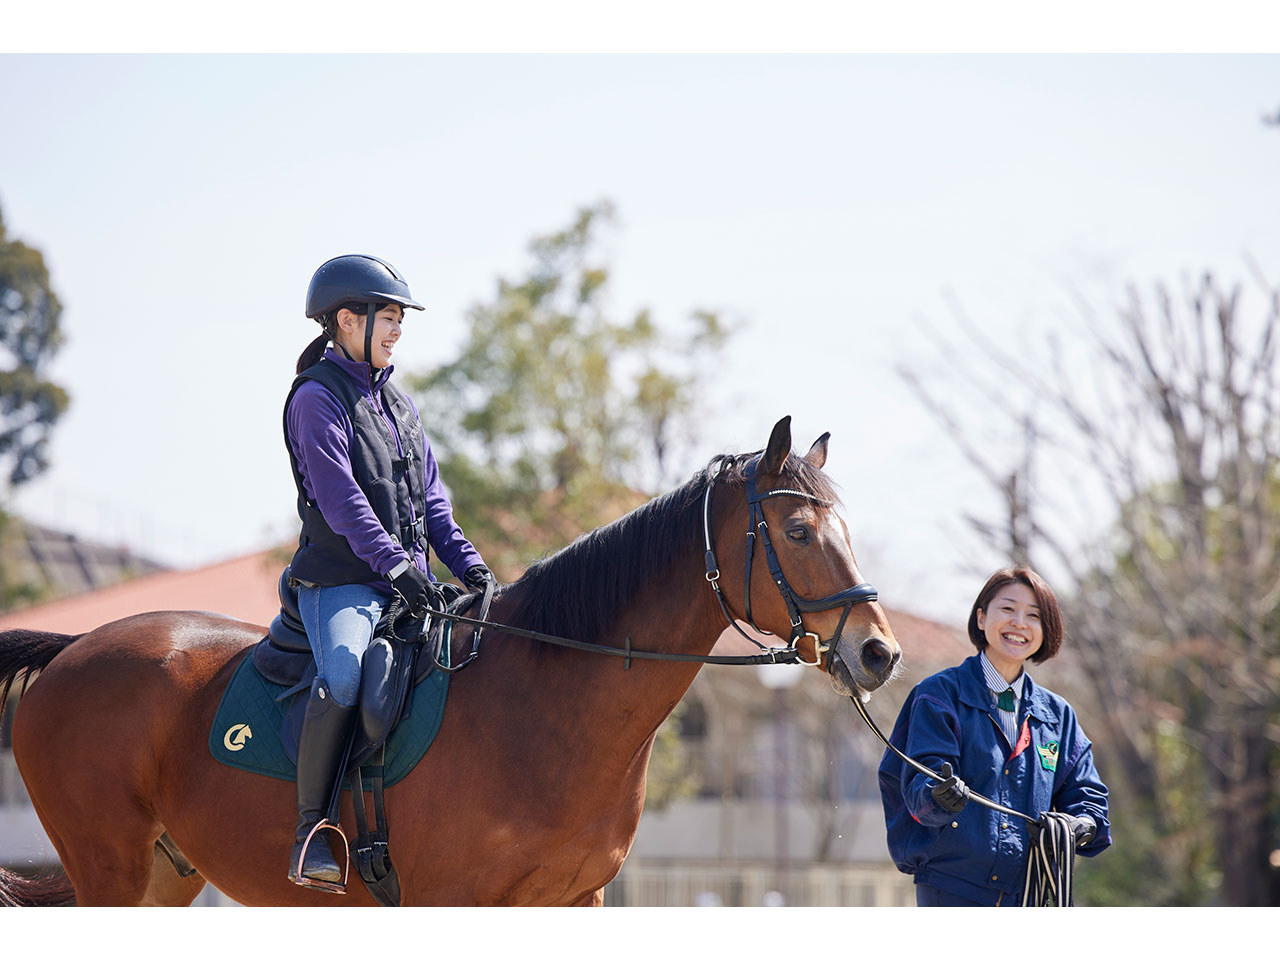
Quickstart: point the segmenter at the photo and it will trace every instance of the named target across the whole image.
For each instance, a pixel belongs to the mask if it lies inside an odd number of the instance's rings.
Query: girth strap
[[[358,872],[373,896],[383,906],[399,906],[401,895],[398,876],[389,856],[389,837],[383,793],[385,746],[380,746],[368,765],[371,770],[368,789],[373,793],[374,829],[369,829],[364,796],[365,787],[360,767],[353,767],[349,774],[353,806],[357,827],[357,836],[352,842],[352,852]]]

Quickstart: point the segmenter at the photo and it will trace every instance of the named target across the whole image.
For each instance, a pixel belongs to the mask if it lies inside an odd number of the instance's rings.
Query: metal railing
[[[771,864],[752,864],[636,861],[628,859],[618,877],[605,890],[605,906],[751,906],[774,905],[807,906],[914,906],[915,900],[911,878],[899,873],[892,865],[798,864],[780,869]]]

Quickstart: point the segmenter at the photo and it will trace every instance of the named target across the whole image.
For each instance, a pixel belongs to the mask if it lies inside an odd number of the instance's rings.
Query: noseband
[[[790,496],[805,499],[825,507],[831,507],[832,503],[802,491],[793,489],[781,489],[759,492],[756,486],[756,472],[761,458],[757,456],[744,469],[749,517],[746,549],[744,597],[746,622],[761,634],[770,634],[755,623],[751,611],[751,570],[757,537],[762,543],[769,571],[787,609],[791,626],[787,649],[780,652],[792,655],[791,660],[821,667],[823,655],[840,636],[852,607],[857,604],[877,600],[877,590],[869,583],[857,584],[821,599],[809,600],[797,596],[782,571],[763,513],[763,500],[778,496]],[[708,478],[704,499],[704,534],[706,578],[712,587],[726,620],[740,634],[761,649],[769,649],[742,630],[731,613],[719,584],[720,572],[712,540],[710,523],[713,480]],[[802,622],[802,613],[823,611],[843,607],[839,623],[830,641],[825,643],[815,634],[806,630]],[[806,636],[814,638],[815,659],[812,663],[800,660],[796,651],[798,641]]]

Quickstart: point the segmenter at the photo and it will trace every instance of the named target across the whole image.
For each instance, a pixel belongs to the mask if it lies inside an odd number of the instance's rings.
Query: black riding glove
[[[1085,845],[1093,839],[1096,833],[1096,825],[1090,817],[1073,817],[1069,824],[1071,832],[1077,847]]]
[[[488,568],[482,564],[472,566],[466,570],[462,578],[463,582],[474,592],[483,592],[488,582],[494,580],[494,576]]]
[[[953,774],[950,762],[944,762],[940,772],[944,779],[932,788],[931,793],[935,801],[945,810],[951,813],[957,813],[965,807],[969,800],[970,791],[966,784],[957,776]]]
[[[428,578],[416,565],[411,564],[400,575],[393,579],[392,584],[403,599],[410,613],[416,617],[422,617],[431,609],[444,609],[443,594],[438,584]]]

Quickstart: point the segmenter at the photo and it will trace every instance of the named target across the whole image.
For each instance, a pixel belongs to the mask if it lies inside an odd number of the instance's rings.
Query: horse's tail
[[[80,636],[18,629],[0,632],[0,717],[15,681],[22,677],[21,694],[37,673],[46,667],[60,652]],[[0,906],[75,906],[75,891],[66,873],[59,866],[31,876],[16,873],[0,867]]]
[[[81,636],[41,632],[21,629],[0,632],[0,715],[2,715],[11,689],[18,677],[22,677],[21,695],[38,672],[44,668],[64,649]]]
[[[0,867],[0,907],[53,906],[76,906],[75,891],[65,871],[57,867],[34,876],[25,876]]]

